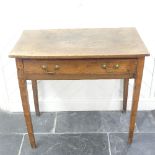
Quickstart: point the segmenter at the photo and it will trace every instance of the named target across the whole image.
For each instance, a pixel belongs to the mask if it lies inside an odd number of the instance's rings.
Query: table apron
[[[26,80],[83,80],[88,79],[86,80],[93,79],[121,79],[128,78],[132,79],[130,78],[135,78],[135,75],[134,74],[130,74],[114,75],[115,74],[109,75],[103,75],[87,74],[89,75],[85,74],[86,75],[82,74],[75,74],[77,75],[73,74],[67,75],[62,74],[64,75],[57,74],[59,75],[54,74],[56,75],[40,74],[25,74],[24,77]]]

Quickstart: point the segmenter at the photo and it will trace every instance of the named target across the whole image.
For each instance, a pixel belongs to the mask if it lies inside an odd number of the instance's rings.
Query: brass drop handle
[[[55,74],[56,73],[56,69],[57,70],[61,67],[59,65],[55,65],[54,70],[55,71],[48,71],[48,69],[47,65],[43,65],[41,66],[45,73],[50,74]]]
[[[111,66],[107,67],[107,64],[102,64],[101,67],[106,70],[106,72],[110,73],[113,72],[113,69],[119,69],[120,65],[118,64],[113,65],[113,67],[109,67]]]

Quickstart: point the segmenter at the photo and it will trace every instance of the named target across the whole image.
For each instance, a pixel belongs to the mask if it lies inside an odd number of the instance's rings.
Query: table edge
[[[84,58],[82,59],[89,58],[136,58],[141,57],[150,56],[150,53],[146,53],[146,54],[126,55],[81,55],[71,56],[73,55],[69,56],[65,55],[57,56],[29,56],[19,55],[9,54],[9,56],[8,54],[9,58],[14,58],[29,59],[75,59]]]

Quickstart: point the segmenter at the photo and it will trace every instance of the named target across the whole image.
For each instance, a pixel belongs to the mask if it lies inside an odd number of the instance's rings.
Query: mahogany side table
[[[141,85],[144,63],[144,58],[149,55],[149,54],[145,46],[135,28],[97,28],[93,29],[62,29],[40,30],[25,30],[14,48],[11,52],[9,56],[15,58],[16,60],[17,69],[19,85],[22,103],[28,133],[31,146],[35,149],[36,144],[34,135],[29,106],[26,80],[32,80],[32,85],[36,114],[39,115],[39,111],[37,87],[37,80],[71,80],[94,79],[124,79],[123,107],[123,111],[126,111],[128,91],[128,83],[130,78],[134,78],[134,88],[129,129],[128,143],[132,143],[135,125],[136,116],[138,104]]]

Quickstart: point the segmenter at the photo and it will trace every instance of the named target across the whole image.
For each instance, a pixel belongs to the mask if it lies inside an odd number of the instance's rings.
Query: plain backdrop
[[[155,53],[155,0],[0,0],[0,108],[4,110],[13,111],[22,111],[17,79],[14,59],[8,58],[8,54],[24,29],[40,29],[63,28],[75,28],[120,27],[136,27],[147,47],[151,55],[146,60],[143,81],[139,107],[140,110],[144,110],[155,109]],[[38,81],[39,93],[39,100],[42,111],[53,111],[76,110],[120,110],[122,107],[122,96],[123,80],[97,80],[91,81],[85,80],[83,81]],[[28,86],[31,109],[34,110],[33,102],[32,98],[31,81],[28,81]],[[129,104],[128,109],[130,110],[132,92],[133,80],[130,80],[129,91]]]

